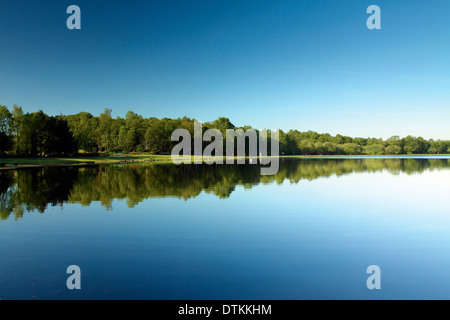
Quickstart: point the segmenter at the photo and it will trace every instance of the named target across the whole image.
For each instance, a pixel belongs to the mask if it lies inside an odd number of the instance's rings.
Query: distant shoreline
[[[0,170],[11,170],[29,168],[31,168],[65,166],[89,166],[105,164],[118,164],[133,163],[170,161],[170,156],[148,155],[131,155],[127,156],[106,156],[84,157],[70,157],[40,158],[0,158]]]
[[[88,157],[84,158],[80,157],[74,157],[66,158],[62,157],[54,158],[0,158],[0,170],[11,170],[35,168],[67,166],[91,166],[113,164],[124,164],[151,163],[155,162],[162,163],[172,163],[171,156],[167,155],[126,155],[124,156],[106,156]],[[415,154],[413,155],[282,155],[278,157],[281,159],[441,159],[450,158],[450,154],[435,155],[425,154]],[[250,157],[244,157],[247,159]]]

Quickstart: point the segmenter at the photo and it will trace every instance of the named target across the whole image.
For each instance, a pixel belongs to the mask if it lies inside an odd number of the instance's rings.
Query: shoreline
[[[0,171],[7,170],[12,170],[36,168],[68,166],[91,166],[117,164],[129,164],[163,162],[172,163],[171,156],[100,156],[98,157],[89,157],[85,159],[73,157],[75,158],[0,158],[0,162],[3,166],[0,167]],[[281,159],[443,159],[450,158],[449,154],[438,155],[422,154],[415,155],[331,155],[284,155],[278,157]],[[247,156],[246,159],[251,158]]]
[[[0,171],[5,170],[11,170],[35,168],[70,166],[91,166],[115,164],[128,164],[150,162],[166,162],[171,159],[163,156],[140,156],[118,156],[112,157],[108,156],[100,157],[89,157],[85,159],[75,157],[71,158],[0,158],[0,164],[4,165],[0,167]]]

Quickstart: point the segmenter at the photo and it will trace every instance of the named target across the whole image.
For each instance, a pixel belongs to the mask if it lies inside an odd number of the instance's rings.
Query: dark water
[[[276,176],[261,176],[258,166],[204,166],[142,165],[45,168],[0,172],[0,299],[392,299],[450,299],[450,158],[442,157],[431,159],[394,158],[378,159],[284,159]],[[66,268],[77,264],[82,270],[82,290],[71,291],[66,288]],[[366,268],[377,264],[381,269],[381,290],[368,290]]]

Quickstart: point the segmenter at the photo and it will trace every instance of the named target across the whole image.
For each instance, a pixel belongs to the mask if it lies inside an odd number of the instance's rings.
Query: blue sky
[[[40,109],[49,114],[70,114],[86,111],[98,116],[106,107],[113,109],[113,116],[124,116],[129,109],[145,116],[176,118],[186,116],[209,122],[221,116],[229,117],[235,125],[251,125],[256,128],[272,128],[309,130],[354,136],[389,137],[393,135],[450,139],[450,1],[355,0],[273,1],[254,0],[118,1],[81,0],[65,1],[43,1],[1,0],[0,5],[0,103],[11,107],[15,102],[30,113]],[[81,8],[82,30],[68,30],[66,8],[74,3]],[[373,3],[381,8],[382,30],[368,30],[366,8]]]

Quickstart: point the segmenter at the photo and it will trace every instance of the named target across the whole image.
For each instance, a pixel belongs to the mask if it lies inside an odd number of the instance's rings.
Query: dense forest
[[[186,200],[196,197],[203,192],[216,196],[222,199],[230,197],[238,185],[250,189],[259,184],[280,183],[286,181],[297,183],[304,180],[312,180],[363,172],[379,172],[386,171],[392,174],[413,174],[436,170],[449,170],[450,160],[445,159],[301,159],[281,159],[282,165],[275,176],[261,176],[259,168],[253,165],[227,166],[188,165],[178,166],[157,163],[147,164],[93,166],[79,167],[51,167],[12,171],[0,171],[0,220],[6,220],[12,214],[17,219],[23,216],[24,212],[36,211],[44,213],[48,206],[62,206],[66,203],[79,203],[86,206],[98,201],[107,210],[113,210],[113,199],[124,199],[130,208],[149,198],[157,198],[174,197]]]
[[[20,106],[14,105],[11,111],[5,106],[0,106],[0,155],[31,157],[40,156],[68,156],[80,153],[133,153],[170,154],[175,143],[171,141],[171,135],[174,130],[182,128],[189,130],[193,136],[195,119],[186,118],[170,119],[145,118],[131,111],[126,114],[125,118],[117,117],[113,119],[111,110],[107,109],[97,117],[87,112],[71,115],[48,116],[44,112],[24,113]],[[386,155],[409,154],[445,154],[450,153],[450,141],[434,140],[426,140],[420,137],[414,137],[410,136],[402,138],[394,136],[386,140],[379,138],[355,138],[339,135],[333,136],[326,133],[319,133],[311,131],[302,132],[294,129],[287,132],[280,131],[280,155]],[[203,130],[214,128],[221,130],[223,134],[228,129],[239,129],[248,130],[250,126],[236,128],[228,118],[222,117],[214,121],[203,124]]]

